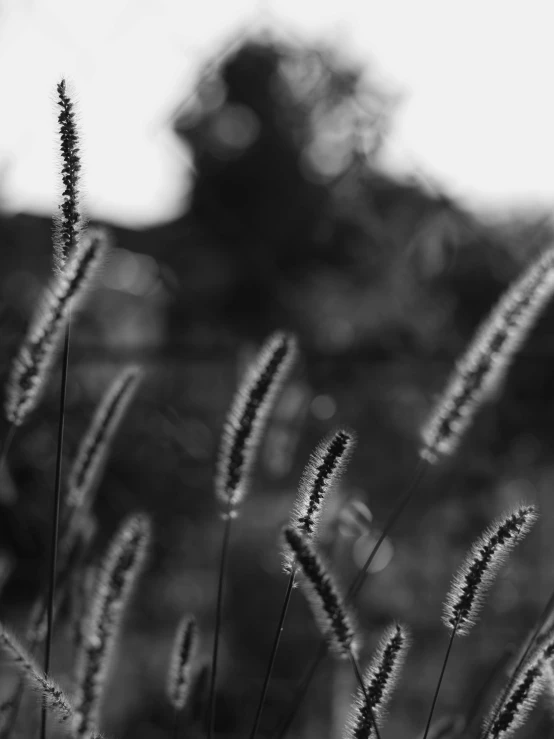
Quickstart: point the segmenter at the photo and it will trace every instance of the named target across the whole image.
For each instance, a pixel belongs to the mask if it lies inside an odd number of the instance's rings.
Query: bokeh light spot
[[[312,400],[310,408],[313,415],[320,420],[328,420],[334,416],[336,412],[336,404],[332,397],[328,395],[318,395]]]

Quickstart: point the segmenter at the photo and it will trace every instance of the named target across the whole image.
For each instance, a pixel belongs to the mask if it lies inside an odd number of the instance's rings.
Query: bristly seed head
[[[236,510],[246,495],[250,475],[264,430],[281,388],[291,369],[297,353],[296,339],[291,335],[279,332],[272,335],[266,342],[248,371],[235,396],[223,432],[215,481],[216,495],[221,505],[224,515],[236,515]]]
[[[329,572],[318,556],[308,538],[293,528],[287,526],[284,530],[285,543],[291,548],[291,555],[301,570],[303,576],[300,580],[300,584],[312,609],[314,616],[328,643],[330,649],[340,658],[347,659],[356,654],[357,648],[351,617],[347,610],[343,600]]]
[[[527,664],[522,675],[516,682],[504,699],[500,697],[501,705],[497,701],[484,723],[484,739],[507,739],[523,724],[545,686],[545,663],[540,660],[532,660]]]
[[[87,510],[90,506],[90,499],[101,473],[109,451],[111,442],[143,376],[142,370],[134,365],[122,369],[115,378],[100,401],[84,437],[81,442],[74,462],[68,477],[68,486],[67,504],[72,510],[84,506]]]
[[[20,671],[25,683],[34,689],[44,703],[53,713],[60,722],[66,722],[73,714],[73,709],[67,698],[58,684],[47,675],[39,668],[34,659],[11,633],[0,623],[0,646],[10,657]]]
[[[355,434],[351,431],[341,429],[323,440],[312,454],[310,461],[304,470],[300,483],[298,496],[292,518],[291,525],[306,536],[313,537],[316,531],[323,504],[327,495],[337,483],[345,470],[355,445]]]
[[[310,459],[302,474],[298,490],[298,494],[294,505],[289,526],[312,540],[316,535],[322,510],[328,495],[336,486],[346,468],[356,442],[355,433],[349,430],[341,429],[329,435],[322,440],[311,455]],[[289,549],[285,549],[284,556],[284,566],[285,572],[290,573],[292,565]]]
[[[509,553],[515,546],[519,539],[526,535],[538,516],[536,507],[522,505],[493,523],[473,545],[463,564],[455,576],[445,602],[443,620],[448,629],[456,629],[456,634],[466,635],[474,623],[478,612],[483,602],[484,597],[494,578]]]
[[[191,616],[184,616],[181,620],[176,632],[170,662],[167,684],[167,692],[169,701],[176,711],[181,711],[186,705],[192,687],[192,673],[198,649],[198,630],[195,618]]]
[[[394,624],[386,629],[381,639],[370,665],[363,676],[365,692],[359,687],[352,706],[343,739],[369,739],[375,736],[373,718],[379,727],[382,722],[387,704],[398,682],[399,676],[409,645],[409,635],[407,629],[399,624]]]
[[[86,293],[87,288],[100,266],[107,249],[107,235],[102,229],[90,229],[84,238],[80,240],[77,248],[61,272],[46,291],[19,351],[13,362],[8,383],[5,407],[7,419],[16,426],[21,425],[27,416],[36,406],[42,393],[71,312],[79,307]]]
[[[116,643],[125,609],[135,582],[141,570],[150,538],[150,519],[144,515],[133,515],[123,523],[110,546],[97,579],[96,591],[77,662],[76,693],[75,701],[76,705],[72,729],[75,737],[84,738],[97,727],[101,702],[110,667],[115,657]]]
[[[56,220],[54,244],[54,263],[55,271],[59,273],[63,270],[66,260],[75,247],[80,234],[81,216],[79,209],[79,173],[81,169],[79,150],[79,138],[75,118],[74,105],[67,91],[66,82],[63,78],[57,86],[58,99],[57,104],[61,108],[58,119],[60,136],[60,145],[62,161],[62,180],[64,188],[60,207],[60,216]]]
[[[487,739],[499,737],[503,739],[512,735],[524,722],[541,692],[546,692],[551,702],[554,691],[554,674],[552,668],[552,662],[554,655],[554,629],[551,624],[543,633],[539,632],[526,649],[521,659],[517,661],[517,665],[510,673],[510,681],[495,702],[484,723],[483,738]]]
[[[444,391],[436,403],[421,433],[423,444],[419,454],[430,463],[435,464],[441,457],[453,454],[481,405],[500,385],[514,356],[524,342],[554,291],[554,249],[550,249],[541,255],[506,292],[478,330],[468,349],[458,361],[455,369]]]

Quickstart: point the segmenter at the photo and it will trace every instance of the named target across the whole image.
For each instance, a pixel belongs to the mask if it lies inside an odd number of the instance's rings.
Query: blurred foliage
[[[419,427],[456,358],[502,290],[534,254],[552,240],[552,222],[541,214],[511,216],[503,222],[485,223],[424,179],[399,183],[378,168],[380,145],[390,132],[397,96],[333,49],[303,47],[271,37],[247,40],[207,69],[173,125],[192,155],[196,183],[186,212],[176,223],[139,232],[114,227],[115,245],[111,258],[72,335],[66,452],[69,462],[99,397],[120,364],[131,359],[145,364],[148,376],[116,440],[96,506],[100,527],[95,547],[100,553],[123,514],[140,507],[153,515],[157,533],[147,572],[130,613],[106,714],[108,736],[168,737],[173,721],[162,692],[172,632],[183,610],[195,612],[201,626],[203,656],[208,657],[212,637],[216,568],[221,532],[212,492],[212,474],[223,420],[237,381],[256,344],[276,327],[299,334],[303,361],[282,398],[266,438],[253,490],[233,535],[225,611],[217,732],[242,737],[251,724],[285,586],[280,570],[279,529],[287,519],[300,472],[319,437],[340,423],[355,428],[361,439],[339,498],[368,506],[367,531],[338,533],[339,502],[328,513],[328,533],[323,542],[345,583],[414,471]],[[554,461],[551,444],[554,389],[550,307],[515,364],[498,400],[484,409],[458,456],[430,477],[388,541],[389,558],[371,577],[357,605],[368,657],[383,628],[396,617],[413,627],[414,644],[390,713],[386,736],[412,735],[424,723],[447,640],[439,615],[450,578],[472,540],[502,510],[525,496],[538,500],[543,520],[506,569],[471,637],[455,647],[436,714],[464,712],[480,689],[483,675],[507,646],[518,644],[552,586]],[[4,606],[10,618],[20,617],[43,581],[55,452],[58,381],[56,374],[39,413],[17,434],[1,494],[0,543],[7,573],[16,568],[5,589]],[[0,319],[4,341],[3,366],[5,374],[51,266],[51,223],[22,214],[1,220],[2,264]],[[303,598],[294,596],[261,730],[266,737],[293,698],[298,680],[318,641]],[[353,682],[349,670],[326,663],[291,736],[335,736],[341,731]],[[55,667],[68,668],[67,634],[60,628]],[[539,710],[529,724],[529,735],[544,719]]]

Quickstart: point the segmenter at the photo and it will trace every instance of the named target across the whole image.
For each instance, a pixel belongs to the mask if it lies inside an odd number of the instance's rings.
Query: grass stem
[[[174,710],[173,721],[173,739],[178,739],[179,719],[179,712],[177,708],[175,706]]]
[[[8,453],[14,438],[17,426],[12,422],[9,427],[6,436],[2,449],[0,456],[0,471],[1,471],[6,461]]]
[[[363,566],[357,574],[346,595],[346,603],[356,597],[364,583],[366,577],[370,567],[375,557],[383,542],[411,499],[413,495],[423,480],[429,464],[426,460],[420,459],[416,468],[413,478],[387,521],[376,543],[365,562]]]
[[[208,710],[208,722],[207,733],[208,739],[212,739],[214,731],[215,711],[215,704],[217,681],[217,664],[222,611],[224,581],[228,557],[228,552],[232,517],[229,506],[225,519],[222,547],[221,551],[217,595],[215,632],[214,637]]]
[[[451,632],[447,650],[443,662],[438,682],[435,691],[424,734],[423,739],[427,739],[433,716],[434,711],[442,683],[448,661],[458,626],[457,622]]]
[[[513,648],[508,646],[497,661],[477,691],[465,718],[463,732],[460,739],[471,729],[475,721],[479,716],[483,705],[489,693],[489,691],[496,678],[503,670],[506,666],[509,660],[513,655]]]
[[[325,642],[321,641],[316,654],[304,676],[299,688],[296,692],[295,696],[296,698],[291,709],[280,726],[278,724],[273,733],[274,739],[283,739],[287,734],[303,702],[319,666],[327,652],[327,647]]]
[[[273,646],[268,665],[260,697],[254,722],[250,737],[250,739],[255,739],[260,720],[276,657],[292,593],[294,585],[296,573],[296,567],[293,567],[289,579],[274,640]]]
[[[47,630],[45,644],[44,671],[47,676],[50,670],[54,612],[54,608],[58,546],[58,537],[60,513],[62,469],[62,460],[66,394],[69,357],[70,331],[70,316],[66,325],[63,354],[59,413],[55,483],[52,510],[50,556],[49,571],[49,583],[47,613]],[[41,712],[40,739],[46,739],[46,707],[43,703]]]

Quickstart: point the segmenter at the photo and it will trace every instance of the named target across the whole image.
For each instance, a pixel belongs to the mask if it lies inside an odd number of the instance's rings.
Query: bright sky
[[[65,75],[76,90],[83,141],[84,179],[87,209],[90,216],[137,227],[175,218],[186,196],[187,153],[165,124],[192,85],[200,65],[236,29],[265,18],[264,9],[290,31],[313,40],[323,39],[345,45],[353,59],[367,60],[380,77],[404,95],[382,163],[397,172],[411,172],[415,165],[468,205],[479,209],[554,204],[554,45],[552,41],[554,6],[551,0],[465,0],[456,3],[440,0],[175,0],[5,0],[0,5],[0,98],[3,102],[0,118],[0,205],[10,211],[31,211],[49,214],[57,207],[59,189],[56,153],[55,84]]]

